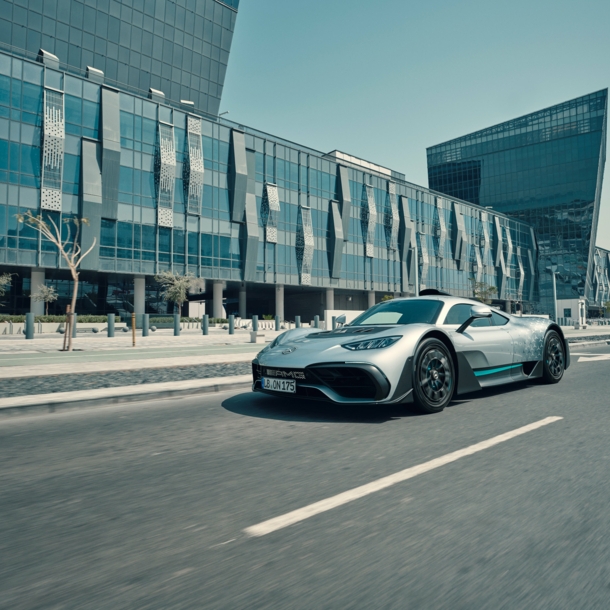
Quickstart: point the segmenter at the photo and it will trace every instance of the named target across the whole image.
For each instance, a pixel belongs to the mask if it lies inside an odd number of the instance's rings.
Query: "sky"
[[[406,174],[406,180],[427,187],[426,147],[610,86],[610,35],[610,1],[606,0],[426,0],[241,0],[220,110],[230,112],[226,118],[324,152],[337,149]],[[597,245],[610,249],[610,183],[603,190]]]

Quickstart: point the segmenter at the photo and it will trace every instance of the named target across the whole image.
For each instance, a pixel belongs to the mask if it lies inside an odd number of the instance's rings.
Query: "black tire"
[[[547,384],[553,384],[557,383],[562,379],[565,369],[565,348],[562,339],[556,331],[550,330],[545,337],[543,360],[543,368],[542,381]]]
[[[453,396],[456,382],[455,367],[451,356],[447,347],[438,339],[431,338],[423,341],[419,346],[414,357],[413,374],[413,394],[416,407],[424,413],[439,413],[449,404]]]

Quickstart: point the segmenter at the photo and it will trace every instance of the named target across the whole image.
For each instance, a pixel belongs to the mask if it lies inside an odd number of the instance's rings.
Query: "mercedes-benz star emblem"
[[[285,355],[289,354],[293,352],[298,348],[294,347],[291,347],[282,351],[282,354]]]

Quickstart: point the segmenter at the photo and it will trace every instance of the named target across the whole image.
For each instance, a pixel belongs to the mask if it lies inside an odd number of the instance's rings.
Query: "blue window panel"
[[[11,93],[11,104],[13,108],[21,108],[22,89],[22,85],[21,81],[14,79],[10,79],[12,80]]]
[[[147,250],[154,251],[156,248],[156,231],[154,226],[148,225],[142,225],[142,249]]]
[[[122,111],[120,111],[120,134],[122,138],[133,140],[134,136],[134,118],[133,114]]]
[[[146,118],[142,118],[142,142],[151,146],[154,146],[156,143],[156,122]]]
[[[82,99],[69,95],[65,95],[64,98],[65,112],[66,122],[78,125],[82,125]]]
[[[120,170],[119,191],[126,193],[133,193],[133,178],[134,170],[131,168],[123,166],[120,166]]]
[[[65,153],[64,156],[64,174],[63,178],[64,182],[79,184],[80,160],[80,156],[73,155]]]
[[[42,98],[43,96],[41,87],[28,83],[23,83],[23,91],[22,106],[23,110],[36,114],[40,114],[42,111]]]
[[[0,105],[10,106],[10,90],[11,80],[8,76],[0,75]]]
[[[184,230],[175,229],[173,235],[173,252],[179,254],[184,254],[185,250],[185,234]]]
[[[212,235],[206,234],[201,234],[201,253],[202,257],[213,257],[213,242]],[[203,263],[203,260],[201,264],[210,264],[208,263]]]
[[[11,142],[9,146],[9,156],[10,170],[14,172],[19,172],[20,150],[20,145],[16,143]]]
[[[105,246],[116,247],[116,221],[105,219],[101,219],[100,246]]]
[[[229,142],[218,141],[218,152],[217,159],[220,164],[228,165],[229,157]]]
[[[0,170],[9,170],[9,145],[8,141],[4,140],[0,140]]]
[[[171,236],[171,229],[164,227],[159,227],[159,245],[158,247],[160,252],[168,253],[170,252]]]
[[[41,153],[40,148],[23,144],[21,146],[21,172],[27,174],[38,176],[40,175],[40,159]]]
[[[117,246],[121,248],[133,248],[133,226],[131,223],[123,222],[117,222]]]

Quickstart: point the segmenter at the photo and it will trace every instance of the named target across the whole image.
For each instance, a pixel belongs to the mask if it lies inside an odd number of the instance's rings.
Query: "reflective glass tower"
[[[558,299],[573,299],[585,295],[591,306],[600,305],[599,298],[600,291],[595,289],[595,246],[606,146],[607,89],[605,89],[426,149],[430,188],[506,214],[535,225],[538,244],[539,292],[541,312],[553,313],[552,279],[551,270],[556,269]]]
[[[0,49],[35,60],[40,48],[56,56],[62,69],[83,76],[88,66],[105,74],[105,83],[136,93],[143,92],[146,96],[150,88],[161,91],[172,101],[189,100],[200,111],[214,115],[218,113],[229,56],[239,0],[69,0],[0,0]]]

